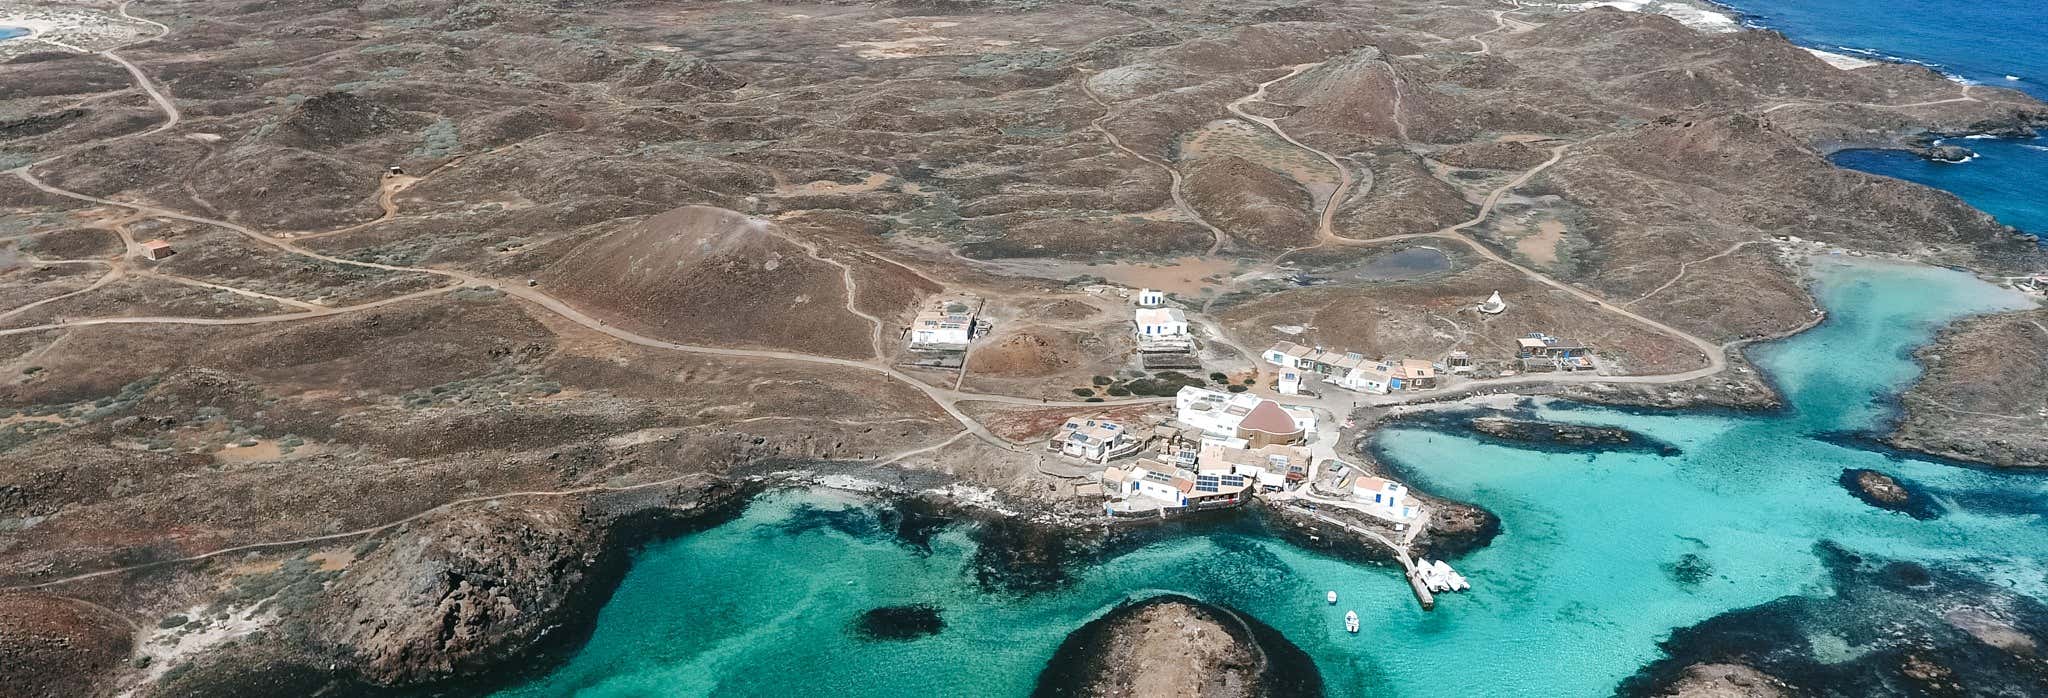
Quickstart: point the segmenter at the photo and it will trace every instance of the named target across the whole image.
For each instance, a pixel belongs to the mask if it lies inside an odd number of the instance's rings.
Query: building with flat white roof
[[[1276,402],[1247,393],[1225,393],[1187,385],[1176,394],[1177,419],[1185,426],[1202,432],[1205,438],[1216,439],[1242,438],[1255,447],[1278,443],[1299,443],[1313,428],[1313,411],[1302,408],[1298,411],[1285,408]]]
[[[1142,338],[1165,338],[1184,337],[1188,335],[1189,325],[1182,310],[1175,308],[1142,308],[1135,311],[1134,316],[1135,331]]]
[[[1123,423],[1098,417],[1075,417],[1070,419],[1055,433],[1048,446],[1049,450],[1089,462],[1102,463],[1136,453],[1143,448],[1145,439],[1134,433]]]
[[[964,348],[974,338],[976,326],[975,305],[979,302],[974,299],[962,297],[950,297],[936,300],[913,319],[909,332],[909,340],[913,348]]]

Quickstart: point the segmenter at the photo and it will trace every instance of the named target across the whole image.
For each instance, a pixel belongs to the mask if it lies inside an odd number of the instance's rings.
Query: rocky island
[[[1294,697],[1311,698],[1324,695],[1321,679],[1308,657],[1274,631],[1230,610],[1211,606],[1190,598],[1168,595],[1125,604],[1074,632],[1059,648],[1033,694],[1040,698],[1134,696],[1202,696],[1206,698]]]

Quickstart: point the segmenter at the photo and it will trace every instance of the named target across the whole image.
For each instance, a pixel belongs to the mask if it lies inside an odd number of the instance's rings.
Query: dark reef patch
[[[1685,553],[1676,561],[1667,566],[1667,574],[1676,582],[1683,586],[1697,586],[1713,577],[1713,565],[1703,557],[1695,553]]]
[[[859,635],[868,640],[887,641],[909,640],[936,634],[944,628],[944,623],[939,609],[933,606],[920,604],[874,608],[864,613],[855,620],[854,629]]]
[[[1835,594],[1826,597],[1790,596],[1750,608],[1728,612],[1676,632],[1660,646],[1667,656],[1622,682],[1616,693],[1623,696],[1664,695],[1696,665],[1736,665],[1756,669],[1783,682],[1797,695],[1869,696],[1904,695],[2048,695],[2048,605],[1971,576],[1913,563],[1863,557],[1823,541],[1815,547],[1827,567]]]
[[[828,530],[861,539],[876,539],[891,537],[900,544],[921,554],[929,554],[931,539],[946,529],[963,521],[964,515],[952,507],[922,496],[909,496],[877,500],[872,505],[832,508],[805,505],[798,508],[789,519],[776,527],[777,534],[792,535]]]

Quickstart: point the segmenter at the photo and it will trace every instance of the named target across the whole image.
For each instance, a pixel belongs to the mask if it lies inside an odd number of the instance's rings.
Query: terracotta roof
[[[1261,400],[1246,416],[1239,425],[1241,429],[1276,434],[1290,434],[1299,432],[1293,420],[1277,403],[1270,400]]]
[[[170,243],[162,239],[154,239],[140,244],[142,247],[150,249],[157,249],[170,247]]]
[[[1371,491],[1390,491],[1390,486],[1395,484],[1388,480],[1378,477],[1366,477],[1358,479],[1354,484],[1354,487],[1361,488]]]

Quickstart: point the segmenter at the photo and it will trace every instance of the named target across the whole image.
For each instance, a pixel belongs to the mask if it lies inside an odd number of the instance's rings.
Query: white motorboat
[[[1337,603],[1338,597],[1337,592],[1331,590],[1327,592],[1326,597],[1329,604],[1334,605]]]
[[[1360,624],[1358,615],[1353,611],[1347,611],[1345,618],[1345,627],[1347,632],[1356,634],[1359,630]]]

